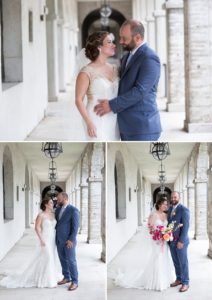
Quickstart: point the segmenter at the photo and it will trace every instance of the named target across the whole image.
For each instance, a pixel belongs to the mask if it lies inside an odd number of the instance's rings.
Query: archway
[[[14,187],[13,168],[12,155],[10,150],[8,146],[6,146],[3,153],[3,164],[2,168],[3,188],[3,213],[4,221],[8,221],[14,219]]]
[[[44,199],[46,197],[51,197],[51,199],[52,199],[54,203],[54,207],[56,207],[57,201],[56,196],[57,198],[57,196],[60,192],[64,192],[63,191],[61,187],[56,185],[55,188],[54,193],[52,193],[51,186],[50,184],[49,186],[47,186],[43,189],[42,194],[42,199]]]
[[[120,27],[126,19],[123,14],[118,11],[119,10],[112,9],[112,12],[109,18],[109,25],[106,27],[102,27],[102,26],[100,22],[100,14],[99,9],[96,9],[88,14],[84,20],[82,26],[82,47],[85,47],[86,41],[87,38],[89,34],[95,31],[101,30],[105,30],[110,32],[114,34],[115,38],[115,42],[119,40],[119,29]],[[117,53],[121,54],[122,50],[119,45],[120,44],[116,43],[117,47]]]
[[[29,226],[30,224],[30,215],[29,217],[30,212],[30,208],[29,191],[29,173],[27,165],[25,168],[25,227],[27,228],[31,226]]]
[[[141,196],[142,189],[141,186],[141,177],[139,169],[137,172],[137,210],[138,222],[138,226],[141,226],[142,224],[142,211]]]
[[[115,193],[115,197],[116,215],[116,219],[118,220],[125,219],[126,217],[126,180],[125,171],[124,160],[122,155],[120,151],[119,150],[116,154],[114,169]]]
[[[169,204],[170,202],[171,192],[172,192],[170,188],[166,187],[165,188],[164,193],[161,193],[160,187],[159,187],[157,188],[156,188],[153,194],[153,205],[155,204],[157,200],[161,197],[166,197],[168,202]]]

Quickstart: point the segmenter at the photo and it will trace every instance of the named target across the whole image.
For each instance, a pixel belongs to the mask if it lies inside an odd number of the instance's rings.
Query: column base
[[[101,255],[101,260],[104,262],[106,262],[106,256],[104,252],[102,252]]]
[[[185,105],[181,103],[167,103],[167,112],[184,112],[185,110]]]
[[[102,241],[101,238],[89,239],[88,237],[87,242],[89,244],[101,244]]]
[[[184,129],[189,133],[211,133],[212,131],[212,123],[188,123],[185,119],[184,124]]]
[[[204,235],[196,235],[195,233],[194,238],[196,240],[207,240],[208,238],[207,233],[206,235],[202,234]]]
[[[48,102],[57,102],[58,100],[58,96],[53,96],[48,98]]]
[[[208,257],[212,259],[212,250],[210,249],[208,249]]]

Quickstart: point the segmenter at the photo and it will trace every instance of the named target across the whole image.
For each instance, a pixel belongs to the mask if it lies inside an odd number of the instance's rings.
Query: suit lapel
[[[58,213],[58,222],[61,222],[64,218],[66,213],[67,213],[69,205],[68,205],[62,215],[60,219],[59,218],[60,210]]]
[[[123,61],[123,65],[121,75],[121,80],[127,72],[131,67],[137,59],[138,57],[142,56],[143,52],[146,47],[146,44],[145,44],[141,46],[132,57],[127,66],[126,65],[126,69],[125,67],[128,56],[126,55],[125,61],[124,59]]]

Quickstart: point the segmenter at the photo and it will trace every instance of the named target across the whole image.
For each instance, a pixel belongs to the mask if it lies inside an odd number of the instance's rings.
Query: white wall
[[[108,146],[107,173],[107,223],[107,242],[110,247],[108,247],[107,256],[107,260],[108,262],[114,257],[133,235],[136,231],[138,222],[137,219],[137,194],[133,191],[136,187],[137,183],[137,172],[138,166],[135,159],[132,155],[128,150],[125,144],[115,143],[109,143]],[[127,212],[126,219],[122,220],[116,220],[115,204],[115,191],[114,176],[115,156],[117,151],[121,152],[123,156],[125,166],[126,182],[126,195],[127,203],[126,208]],[[132,198],[130,203],[128,197],[129,187],[131,187],[131,196]]]
[[[23,62],[23,82],[3,91],[0,85],[0,140],[23,140],[39,122],[43,118],[45,109],[47,104],[47,73],[46,50],[46,42],[45,21],[40,21],[40,1],[30,0],[22,0],[22,40]],[[33,10],[33,42],[29,44],[28,37],[28,11]]]
[[[13,167],[14,189],[14,219],[9,221],[4,222],[3,215],[3,190],[2,175],[2,171],[0,171],[0,242],[0,261],[5,255],[23,235],[25,228],[25,191],[22,191],[25,181],[25,171],[26,161],[23,155],[15,143],[6,144],[10,149],[12,156]],[[32,219],[35,220],[39,209],[40,195],[39,181],[36,175],[34,175],[29,166],[29,174],[32,173],[33,175],[33,183],[32,200],[30,199],[33,208],[29,207],[29,214],[33,213]],[[0,143],[0,170],[2,170],[3,156],[4,149],[6,145],[5,143]],[[16,187],[19,186],[19,199],[17,202]]]

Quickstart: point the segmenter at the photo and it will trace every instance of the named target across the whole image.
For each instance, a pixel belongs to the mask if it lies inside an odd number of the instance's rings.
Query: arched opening
[[[3,164],[2,168],[3,188],[3,215],[4,221],[9,221],[13,219],[14,219],[14,190],[13,171],[12,155],[8,146],[6,146],[3,153]]]
[[[166,197],[169,205],[170,202],[171,194],[171,192],[172,192],[170,188],[166,187],[165,188],[165,189],[163,193],[161,191],[159,186],[158,188],[156,188],[153,194],[153,206],[157,201],[158,199],[162,197]]]
[[[27,165],[25,168],[25,227],[27,228],[31,226],[29,226],[30,224],[30,207],[29,186],[29,173]]]
[[[141,185],[141,177],[139,169],[137,172],[137,208],[138,222],[138,226],[141,226],[142,224],[142,211],[141,194],[142,190]]]
[[[56,200],[58,193],[59,193],[63,191],[64,190],[60,187],[56,185],[54,191],[55,192],[52,192],[51,185],[50,185],[48,186],[47,186],[43,189],[42,194],[42,199],[43,199],[48,196],[48,197],[52,197],[50,198],[52,199],[54,203],[54,207],[56,207],[57,202],[57,198]]]
[[[118,151],[116,154],[114,170],[115,190],[115,200],[116,214],[116,218],[117,220],[121,220],[126,218],[126,182],[125,171],[124,160],[122,155],[121,152]]]
[[[105,30],[114,34],[116,44],[117,48],[117,53],[122,54],[122,49],[118,43],[119,39],[119,31],[120,27],[126,19],[123,14],[113,8],[112,13],[109,18],[109,24],[107,27],[103,27],[100,22],[100,14],[99,9],[96,9],[88,14],[84,20],[82,26],[82,47],[85,47],[86,40],[89,34],[90,34],[95,31],[104,30]]]
[[[0,4],[1,40],[1,53],[2,75],[2,81],[4,84],[4,89],[8,88],[15,83],[23,81],[22,60],[22,30],[21,9],[22,1],[20,0],[13,1],[12,6],[10,1],[4,0],[0,0]]]

